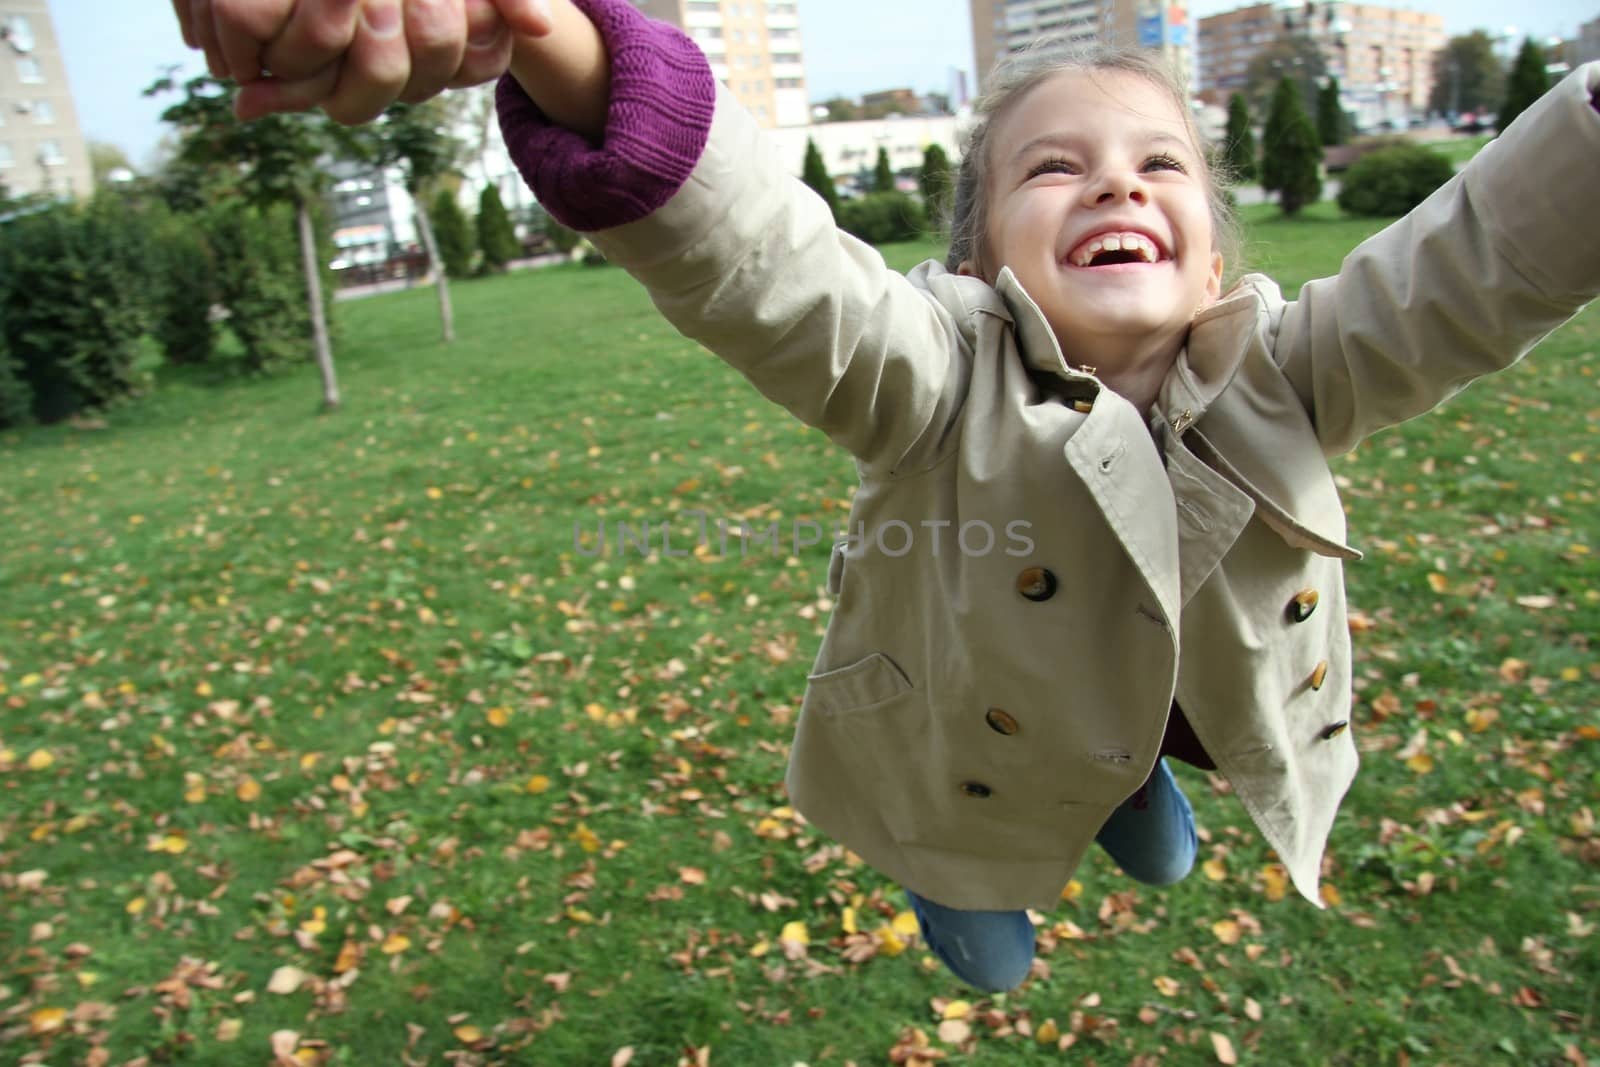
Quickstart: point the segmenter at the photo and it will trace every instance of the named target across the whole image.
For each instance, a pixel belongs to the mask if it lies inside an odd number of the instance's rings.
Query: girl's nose
[[[1128,201],[1143,205],[1148,199],[1144,185],[1137,172],[1119,169],[1108,170],[1102,172],[1098,180],[1089,187],[1089,198],[1094,205],[1100,206]]]

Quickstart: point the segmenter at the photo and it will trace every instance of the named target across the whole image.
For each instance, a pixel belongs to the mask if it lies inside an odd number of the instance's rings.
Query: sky
[[[169,1],[156,0],[51,0],[50,7],[65,59],[81,126],[89,139],[118,145],[140,169],[148,164],[165,130],[159,118],[164,102],[140,95],[171,64],[182,64],[180,74],[202,73],[202,66],[184,46]],[[952,68],[970,71],[973,63],[968,0],[799,0],[808,91],[813,100],[904,86],[923,92],[947,92]],[[1575,35],[1578,25],[1600,15],[1600,0],[1538,0],[1518,7],[1512,20],[1505,0],[1389,0],[1389,6],[1441,13],[1450,35],[1481,28],[1499,31],[1512,22],[1520,32],[1540,37]],[[1238,0],[1191,0],[1191,18],[1246,6]]]

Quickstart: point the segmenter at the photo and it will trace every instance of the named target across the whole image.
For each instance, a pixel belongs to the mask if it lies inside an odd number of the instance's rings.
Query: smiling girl
[[[1250,274],[1223,292],[1230,224],[1179,85],[1145,54],[1028,52],[996,74],[961,164],[950,258],[900,275],[835,226],[826,206],[787,171],[690,39],[619,0],[553,0],[547,15],[520,3],[511,73],[499,86],[505,141],[541,203],[641,281],[667,319],[744,373],[759,390],[854,454],[860,475],[850,526],[868,535],[835,547],[827,581],[838,599],[807,687],[786,784],[804,816],[908,889],[929,946],[965,981],[1005,990],[1027,977],[1035,943],[1026,908],[1049,909],[1095,841],[1133,878],[1159,885],[1185,877],[1195,857],[1194,819],[1164,756],[1220,772],[1305,897],[1315,903],[1328,828],[1356,771],[1343,562],[1356,559],[1328,462],[1377,430],[1429,410],[1473,379],[1508,366],[1600,291],[1600,222],[1571,208],[1600,172],[1600,64],[1576,70],[1420,208],[1351,252],[1337,276],[1309,283],[1289,302],[1268,278]],[[316,103],[318,90],[258,83],[249,99],[255,112]],[[372,107],[357,49],[323,82]],[[1032,553],[1002,552],[967,531],[1026,523]],[[951,533],[888,545],[873,533],[890,525]],[[295,19],[351,7],[343,0],[301,0]],[[440,83],[461,54],[432,43]],[[254,30],[265,56],[275,30]],[[391,99],[407,78],[386,72]]]

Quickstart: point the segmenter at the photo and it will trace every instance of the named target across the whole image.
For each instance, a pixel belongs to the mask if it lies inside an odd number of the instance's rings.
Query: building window
[[[40,141],[38,158],[40,163],[46,166],[65,166],[66,160],[58,141],[53,140]]]
[[[35,42],[31,25],[25,15],[13,15],[0,22],[0,34],[18,54],[29,52],[34,48]]]
[[[38,61],[30,56],[20,56],[17,61],[18,79],[24,83],[35,84],[43,82],[44,78]]]
[[[34,122],[41,125],[51,124],[55,122],[53,107],[49,100],[34,100],[33,107]]]
[[[8,143],[0,142],[0,169],[8,169],[14,167],[14,158],[11,147]]]

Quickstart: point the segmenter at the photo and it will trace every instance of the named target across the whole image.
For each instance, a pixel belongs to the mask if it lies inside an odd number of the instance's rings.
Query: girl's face
[[[982,271],[969,260],[961,273],[981,274],[992,282],[1000,267],[1008,265],[1048,319],[1069,362],[1094,364],[1102,375],[1155,370],[1164,375],[1184,342],[1193,314],[1219,296],[1223,263],[1215,249],[1204,162],[1178,106],[1165,89],[1136,74],[1112,70],[1060,72],[1032,89],[998,120],[991,136],[988,230]]]

